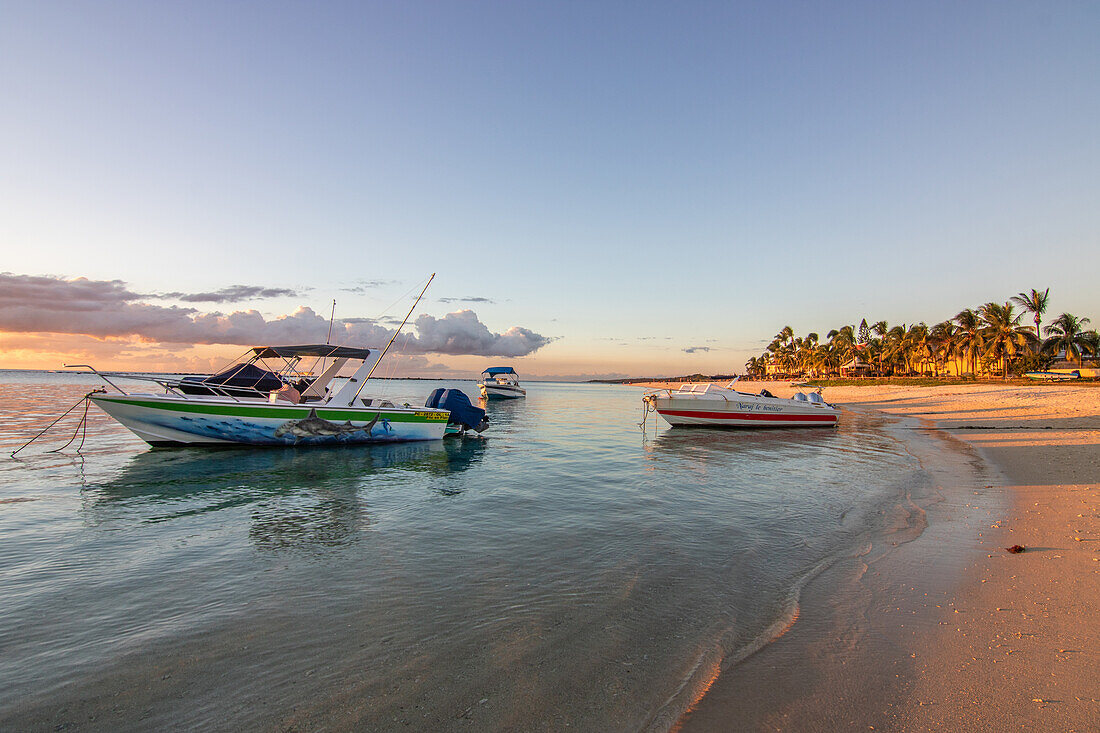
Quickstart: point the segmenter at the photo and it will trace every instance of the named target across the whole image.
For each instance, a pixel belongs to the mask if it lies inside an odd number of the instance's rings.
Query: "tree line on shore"
[[[804,375],[823,376],[840,373],[842,367],[876,376],[927,374],[938,376],[942,374],[970,375],[999,373],[1007,380],[1008,374],[1047,369],[1060,354],[1072,363],[1082,365],[1086,356],[1100,356],[1100,337],[1095,330],[1086,330],[1091,319],[1063,313],[1042,327],[1043,316],[1049,307],[1049,288],[1018,294],[1002,304],[991,301],[977,308],[966,308],[953,317],[929,327],[924,321],[910,326],[891,326],[885,321],[843,326],[828,332],[824,341],[815,332],[796,338],[790,325],[783,328],[759,357],[751,357],[745,364],[748,375],[757,378],[767,375]],[[1034,328],[1022,322],[1029,313],[1033,316]]]

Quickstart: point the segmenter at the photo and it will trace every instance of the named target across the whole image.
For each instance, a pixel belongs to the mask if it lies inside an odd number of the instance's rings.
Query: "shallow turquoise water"
[[[858,554],[888,527],[891,510],[928,481],[915,459],[875,421],[846,411],[839,429],[734,432],[706,429],[639,428],[642,389],[617,386],[529,383],[527,400],[489,404],[492,425],[482,439],[450,439],[436,444],[307,449],[152,450],[93,407],[83,452],[45,453],[69,437],[64,431],[10,460],[6,454],[95,385],[88,377],[0,371],[0,691],[0,727],[304,727],[629,730],[667,727],[693,698],[712,664],[756,647],[791,620],[801,584],[834,559]],[[375,395],[421,402],[435,382],[380,382]],[[472,381],[455,385],[476,396]]]

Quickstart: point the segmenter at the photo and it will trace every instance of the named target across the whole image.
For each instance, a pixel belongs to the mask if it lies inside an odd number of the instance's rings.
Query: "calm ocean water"
[[[7,454],[97,384],[89,377],[0,371],[0,728],[270,728],[638,730],[667,728],[699,693],[717,661],[734,661],[782,631],[794,616],[801,585],[835,559],[859,554],[888,528],[893,509],[929,480],[918,464],[875,420],[846,412],[839,429],[754,432],[639,427],[642,389],[618,386],[529,383],[527,400],[489,404],[492,425],[482,439],[452,439],[434,444],[318,449],[151,449],[93,407],[83,452],[45,453],[69,437],[64,431],[9,460]],[[372,394],[422,403],[434,382],[382,381]],[[454,385],[476,397],[472,381]]]

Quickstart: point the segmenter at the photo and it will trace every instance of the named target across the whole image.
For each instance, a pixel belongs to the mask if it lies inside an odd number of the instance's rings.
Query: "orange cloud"
[[[230,312],[199,312],[195,308],[149,304],[121,280],[99,281],[0,273],[0,331],[5,335],[0,346],[0,365],[18,368],[52,368],[57,362],[96,358],[113,369],[132,368],[185,371],[208,362],[211,351],[202,346],[311,343],[319,341],[328,330],[328,320],[304,306],[290,314],[268,319],[256,309]],[[472,310],[461,310],[438,319],[423,313],[400,341],[406,353],[518,357],[530,354],[549,343],[551,339],[516,325],[502,334],[489,331]],[[349,318],[335,321],[333,342],[377,347],[387,342],[395,331],[370,318]],[[414,369],[449,369],[426,361],[409,364]],[[246,291],[245,285],[224,290]]]

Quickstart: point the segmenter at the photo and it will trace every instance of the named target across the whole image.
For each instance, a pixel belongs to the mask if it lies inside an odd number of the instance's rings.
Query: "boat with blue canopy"
[[[360,394],[435,277],[434,272],[383,350],[320,344],[253,347],[247,359],[209,377],[135,377],[160,384],[164,393],[129,393],[89,365],[79,365],[102,377],[118,394],[99,389],[86,397],[152,446],[235,445],[315,446],[433,440],[469,430],[480,432],[489,424],[484,411],[471,405],[469,398],[457,390],[435,390],[422,408]],[[351,376],[340,376],[346,365],[357,363]],[[308,371],[299,368],[304,359],[314,359]]]
[[[468,430],[481,431],[488,425],[484,411],[471,405],[468,397],[455,390],[433,392],[425,406],[413,406],[361,395],[367,379],[383,353],[375,350],[324,345],[254,347],[248,359],[209,377],[127,377],[155,382],[164,392],[128,393],[88,365],[82,365],[103,378],[115,391],[88,395],[96,405],[152,446],[280,445],[310,446],[433,440]],[[302,360],[312,356],[320,373],[299,369]],[[358,363],[351,376],[338,376],[345,365]]]
[[[518,376],[512,367],[504,366],[488,367],[482,374],[482,378],[478,385],[482,398],[489,400],[516,399],[525,397],[526,391],[520,387]]]

